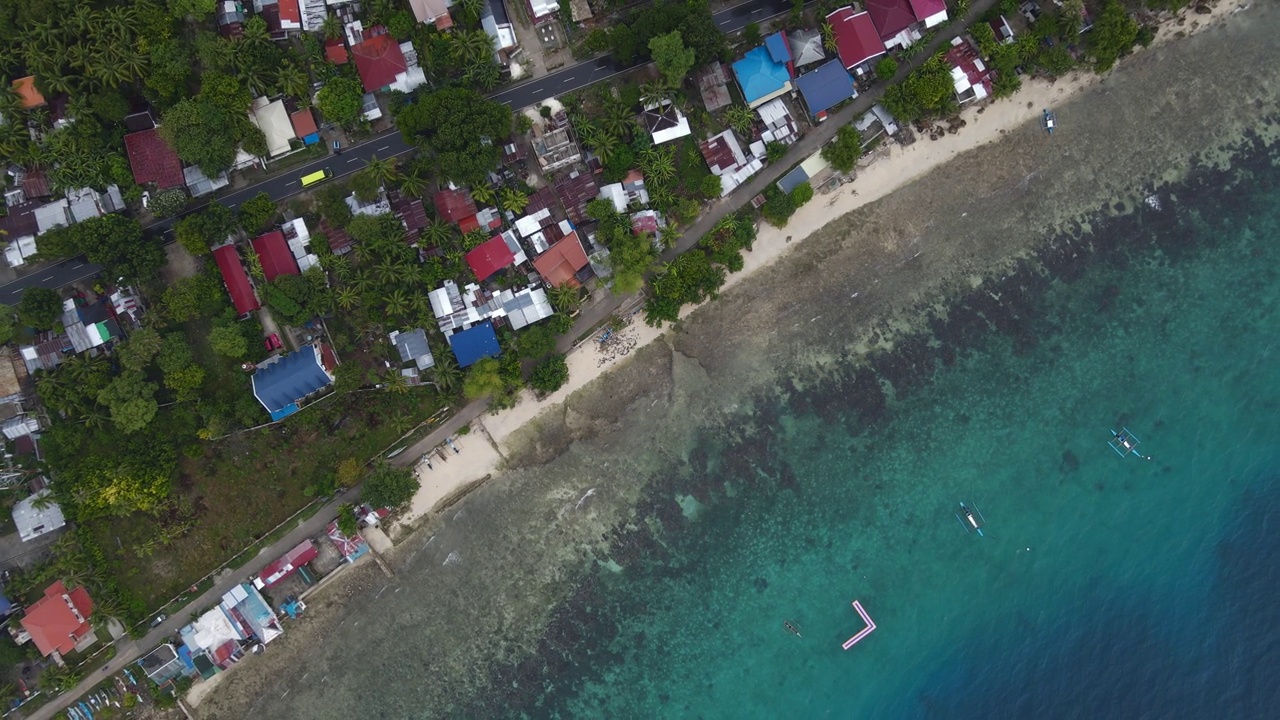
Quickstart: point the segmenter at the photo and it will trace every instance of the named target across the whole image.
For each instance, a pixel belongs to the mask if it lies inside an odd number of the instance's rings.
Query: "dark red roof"
[[[722,135],[718,135],[699,144],[700,151],[707,163],[717,175],[727,171],[730,171],[738,166],[738,160],[728,139]]]
[[[543,185],[528,196],[528,203],[523,212],[527,215],[534,214],[543,209],[554,209],[556,205],[556,196],[553,190],[549,186]]]
[[[337,38],[331,38],[325,42],[324,46],[326,58],[333,64],[346,64],[349,60],[349,56],[343,41]]]
[[[421,230],[428,225],[428,220],[424,205],[421,199],[408,197],[394,191],[388,193],[391,209],[403,222],[410,236],[415,239]]]
[[[213,254],[238,314],[244,315],[260,307],[259,302],[254,292],[248,276],[242,265],[234,245],[225,245],[214,250]]]
[[[434,203],[438,216],[447,222],[458,223],[468,217],[474,218],[477,211],[477,207],[469,192],[464,189],[445,189],[437,192],[433,198]]]
[[[319,231],[324,234],[333,253],[338,254],[342,254],[348,251],[353,243],[351,239],[343,228],[331,226],[326,220],[322,219],[319,225]]]
[[[581,225],[588,219],[586,215],[586,207],[589,202],[598,197],[599,191],[594,174],[581,172],[574,176],[564,176],[555,182],[555,189],[568,217],[576,225]]]
[[[478,218],[474,215],[463,218],[463,219],[459,221],[459,229],[464,234],[480,229],[480,224]]]
[[[914,16],[918,21],[923,22],[928,18],[947,10],[945,0],[909,0],[909,4]]]
[[[632,216],[632,229],[635,234],[647,233],[657,233],[659,229],[656,216],[649,214]]]
[[[397,74],[406,71],[407,65],[398,43],[388,33],[367,39],[350,49],[354,57],[358,72],[366,92],[372,92],[378,90],[394,82]]]
[[[466,260],[479,281],[484,281],[499,270],[509,266],[514,262],[514,256],[501,235],[497,235],[472,250],[466,254]]]
[[[278,229],[260,236],[252,241],[252,245],[260,260],[266,280],[270,282],[280,275],[299,275],[300,271],[297,263],[285,240],[283,232]]]
[[[865,6],[881,39],[886,40],[891,38],[917,22],[915,15],[912,11],[908,0],[867,0]]]
[[[304,541],[265,567],[259,574],[259,578],[263,583],[265,587],[269,587],[294,573],[298,569],[316,558],[319,551],[310,539]]]
[[[296,24],[300,24],[301,18],[301,13],[298,0],[278,0],[279,10],[279,16],[282,21],[289,21]]]
[[[24,236],[35,235],[38,231],[38,224],[33,211],[41,204],[34,201],[29,201],[19,204],[9,206],[7,215],[0,216],[0,234],[10,241]]]
[[[874,57],[884,54],[885,48],[869,14],[865,12],[855,14],[850,7],[843,7],[828,15],[827,20],[832,27],[839,57],[846,68],[851,69]]]
[[[572,232],[554,244],[545,252],[534,259],[533,264],[544,279],[553,286],[559,286],[567,283],[575,286],[578,284],[575,277],[577,271],[590,263],[576,232]]]
[[[991,71],[981,60],[978,50],[972,45],[967,42],[952,45],[945,55],[945,59],[948,65],[963,72],[967,78],[970,86],[983,86],[986,92],[986,96],[990,96],[992,91]]]
[[[310,107],[298,110],[290,115],[292,125],[297,136],[301,138],[318,132],[318,127]]]
[[[124,141],[136,183],[142,185],[153,183],[160,189],[180,187],[185,184],[181,161],[160,135],[158,129],[154,129],[124,135]]]

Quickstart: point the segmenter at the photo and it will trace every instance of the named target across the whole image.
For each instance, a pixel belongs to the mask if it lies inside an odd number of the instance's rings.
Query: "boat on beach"
[[[1047,108],[1043,110],[1043,120],[1044,126],[1047,132],[1052,135],[1054,131],[1056,123],[1056,119],[1054,113]]]
[[[975,505],[971,505],[964,502],[960,502],[960,511],[955,514],[957,518],[965,528],[967,533],[976,531],[979,536],[984,537],[982,528],[985,524],[985,520],[980,512]]]

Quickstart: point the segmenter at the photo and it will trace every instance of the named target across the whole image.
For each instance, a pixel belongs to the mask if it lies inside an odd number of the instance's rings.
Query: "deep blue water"
[[[925,376],[883,360],[876,371],[899,392],[882,408],[857,368],[805,394],[783,384],[764,396],[738,445],[710,433],[683,481],[665,486],[651,504],[653,523],[616,548],[622,572],[599,571],[544,643],[544,686],[522,676],[509,710],[534,716],[592,717],[1123,718],[1259,718],[1280,716],[1280,538],[1280,326],[1280,172],[1264,149],[1254,148],[1230,171],[1199,170],[1187,184],[1161,190],[1164,208],[1095,224],[1089,263],[1067,262],[1071,248],[1041,255],[1051,274],[1026,272],[960,300],[932,332]],[[1106,445],[1110,429],[1128,425],[1154,459],[1119,458]],[[986,538],[967,534],[954,515],[960,500],[976,503],[988,521]],[[839,646],[861,626],[849,603],[858,598],[879,628],[849,652]],[[956,334],[971,315],[996,329]],[[801,626],[802,639],[785,632],[783,619]]]

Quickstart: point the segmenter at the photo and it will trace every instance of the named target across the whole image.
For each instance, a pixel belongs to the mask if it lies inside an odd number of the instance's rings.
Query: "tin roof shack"
[[[305,575],[309,574],[304,567],[318,556],[318,550],[313,541],[309,539],[303,541],[280,557],[265,567],[253,581],[253,586],[259,590],[268,589],[285,578],[297,572],[301,572]]]
[[[47,487],[14,504],[12,513],[15,524],[22,541],[27,542],[62,528],[67,524],[60,506],[50,498],[51,492]]]
[[[433,367],[435,363],[424,329],[419,328],[407,331],[394,331],[389,334],[390,341],[396,348],[403,364],[412,363],[417,370],[424,371]]]
[[[283,629],[278,618],[256,587],[242,582],[223,595],[218,605],[179,631],[184,645],[178,651],[180,658],[184,650],[192,657],[192,666],[205,680],[243,658],[245,645],[253,643],[269,643],[283,634]]]
[[[697,73],[697,82],[703,103],[708,111],[714,111],[727,106],[731,103],[731,99],[728,87],[728,75],[722,63],[718,60],[711,63]]]

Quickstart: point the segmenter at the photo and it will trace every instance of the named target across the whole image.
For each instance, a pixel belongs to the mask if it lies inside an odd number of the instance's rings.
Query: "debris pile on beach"
[[[632,321],[629,317],[622,320],[619,327],[614,327],[604,331],[601,337],[597,339],[597,349],[599,356],[597,363],[597,367],[603,366],[629,354],[637,345],[637,334],[628,331]]]

